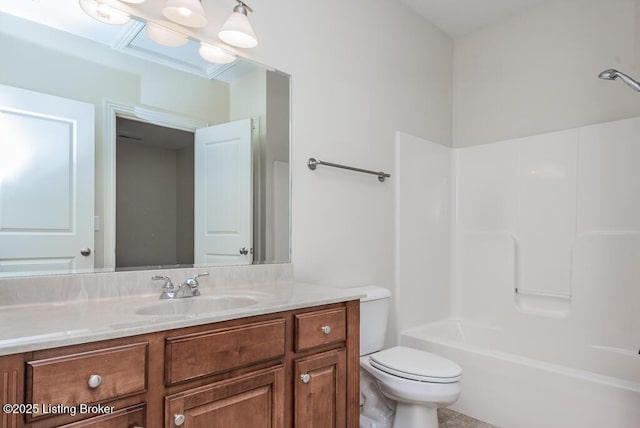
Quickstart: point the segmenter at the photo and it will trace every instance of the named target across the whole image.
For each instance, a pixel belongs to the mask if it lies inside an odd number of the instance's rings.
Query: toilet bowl
[[[361,382],[371,382],[367,379],[374,379],[380,393],[386,398],[385,403],[392,399],[395,403],[395,417],[392,423],[393,428],[438,428],[437,409],[454,403],[459,397],[461,390],[459,381],[463,371],[456,363],[437,355],[423,351],[401,346],[381,350],[385,335],[390,291],[377,287],[363,287],[358,290],[367,296],[361,299],[361,350],[360,366],[369,376],[362,376]],[[380,406],[382,401],[372,396],[371,386],[367,383],[366,388],[369,399],[373,401],[376,407],[372,410],[365,400],[359,428],[369,428],[388,427],[392,405]]]
[[[421,351],[399,346],[366,356],[361,357],[360,362],[361,367],[376,380],[381,393],[391,399],[396,401],[396,412],[393,427],[400,428],[438,428],[437,409],[454,403],[459,397],[461,390],[459,380],[461,376],[461,368],[454,363],[436,355]],[[393,353],[393,357],[398,359],[389,359],[390,364],[381,365],[377,362],[384,353]],[[402,364],[405,356],[415,360],[418,366],[407,366]],[[440,363],[431,366],[433,362]]]

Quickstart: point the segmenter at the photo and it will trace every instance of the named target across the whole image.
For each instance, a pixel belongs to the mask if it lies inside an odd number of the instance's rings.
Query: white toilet
[[[457,364],[435,354],[400,346],[383,350],[391,294],[389,290],[379,287],[370,286],[356,289],[367,297],[361,298],[360,319],[360,340],[361,392],[363,396],[363,408],[360,418],[360,428],[438,428],[437,408],[448,406],[457,400],[461,391],[459,381],[463,370]],[[392,417],[395,406],[395,419]]]

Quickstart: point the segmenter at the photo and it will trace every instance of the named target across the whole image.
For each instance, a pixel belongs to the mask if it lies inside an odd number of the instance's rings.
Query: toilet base
[[[393,426],[395,428],[438,428],[439,424],[438,423],[437,408],[420,405],[398,402],[397,404],[395,418]]]

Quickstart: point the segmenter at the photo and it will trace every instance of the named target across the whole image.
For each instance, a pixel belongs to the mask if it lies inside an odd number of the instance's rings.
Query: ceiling
[[[178,150],[194,144],[194,134],[191,132],[170,128],[160,126],[149,123],[136,120],[132,120],[118,117],[116,120],[117,142],[132,143],[136,143],[171,150]]]
[[[508,17],[551,0],[398,0],[419,14],[453,38],[465,35],[483,27],[497,22]]]

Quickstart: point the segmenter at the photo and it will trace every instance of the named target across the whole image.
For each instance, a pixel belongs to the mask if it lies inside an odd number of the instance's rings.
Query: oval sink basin
[[[251,306],[259,302],[255,298],[248,296],[207,296],[205,297],[200,296],[195,297],[167,300],[137,309],[135,314],[142,315],[170,316],[175,315],[194,315],[217,312]]]

